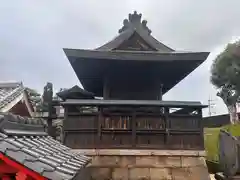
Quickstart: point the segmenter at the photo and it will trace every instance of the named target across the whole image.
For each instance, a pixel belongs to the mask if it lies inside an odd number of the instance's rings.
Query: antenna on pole
[[[208,103],[209,115],[210,116],[212,116],[212,114],[216,114],[216,112],[214,110],[215,107],[213,107],[217,104],[213,103],[217,100],[213,100],[209,95]]]

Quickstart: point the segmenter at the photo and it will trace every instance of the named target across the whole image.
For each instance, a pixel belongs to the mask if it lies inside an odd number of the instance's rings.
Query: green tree
[[[40,93],[39,93],[34,89],[32,89],[27,87],[25,88],[29,95],[30,96],[41,96]]]
[[[54,136],[53,128],[52,123],[53,116],[52,118],[52,116],[54,112],[52,111],[54,110],[53,103],[53,84],[49,82],[47,82],[47,83],[44,87],[44,91],[42,97],[42,106],[44,111],[47,112],[48,112],[47,124],[48,128],[48,133],[50,136]]]
[[[239,101],[240,91],[240,41],[237,41],[237,42],[229,44],[227,46],[223,52],[219,54],[212,64],[211,73],[211,81],[214,86],[218,89],[218,91],[217,95],[222,98],[228,109],[230,116],[231,123],[236,123],[238,120],[237,110],[236,106],[238,101]]]
[[[26,87],[25,89],[28,94],[29,98],[30,101],[36,111],[37,111],[37,107],[41,104],[41,97],[40,92],[39,94],[36,90]]]

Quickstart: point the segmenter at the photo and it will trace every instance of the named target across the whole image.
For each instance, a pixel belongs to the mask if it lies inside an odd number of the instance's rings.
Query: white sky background
[[[47,81],[52,82],[56,91],[62,87],[67,88],[80,83],[75,74],[61,48],[82,48],[93,49],[107,42],[117,35],[118,29],[122,27],[122,23],[123,19],[127,18],[129,13],[135,10],[143,14],[142,18],[148,20],[148,27],[152,30],[152,34],[156,39],[177,50],[204,51],[208,51],[212,52],[207,61],[164,96],[164,100],[196,100],[201,102],[207,104],[210,96],[214,101],[215,105],[212,111],[218,114],[226,113],[226,109],[220,98],[216,97],[216,92],[209,81],[209,72],[212,61],[215,57],[225,46],[229,42],[237,39],[240,35],[240,0],[203,0],[199,1],[195,0],[104,0],[73,0],[69,1],[65,0],[0,0],[0,68],[0,81],[14,80],[15,81],[23,81],[24,85],[42,91],[43,87]],[[207,115],[208,111],[203,112]]]

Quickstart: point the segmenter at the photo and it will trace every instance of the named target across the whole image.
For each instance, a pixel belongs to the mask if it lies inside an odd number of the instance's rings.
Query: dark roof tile
[[[124,42],[130,38],[134,33],[138,33],[142,39],[146,42],[154,49],[161,52],[169,52],[174,51],[173,49],[156,40],[152,35],[151,37],[151,30],[146,26],[147,22],[146,20],[141,21],[141,16],[135,12],[133,13],[135,14],[131,14],[130,13],[131,17],[136,17],[138,16],[137,21],[136,21],[131,18],[132,19],[125,19],[123,23],[123,27],[119,30],[119,35],[109,42],[98,48],[96,50],[109,51],[116,49]]]
[[[3,146],[4,146],[2,150],[5,149],[4,151],[0,151],[3,152],[5,153],[7,150],[17,151],[21,148],[19,148],[12,144],[7,142],[8,141],[4,141],[4,142],[0,144]]]
[[[70,160],[71,161],[67,161],[67,164],[80,168],[81,168],[84,163],[80,163],[78,162],[79,163],[73,162]]]
[[[39,145],[44,146],[45,146],[47,145],[43,142],[42,142],[40,138],[36,137],[33,137],[32,135],[31,140]]]
[[[66,161],[64,158],[64,160],[61,158],[55,156],[57,155],[54,154],[52,155],[46,156],[46,158],[56,162],[56,163],[61,164],[65,162]]]
[[[58,92],[57,94],[61,99],[65,101],[67,99],[94,99],[94,94],[83,89],[76,85],[71,88]]]
[[[30,148],[34,147],[34,145],[26,141],[24,140],[26,139],[21,138],[17,138],[16,141],[22,144],[26,147]]]
[[[46,157],[40,157],[39,160],[40,161],[53,167],[57,167],[60,166],[60,163],[55,162],[55,161],[48,158],[48,156],[44,156]]]
[[[56,180],[65,179],[63,180],[72,179],[79,173],[81,169],[85,167],[90,160],[90,158],[71,152],[71,149],[61,144],[46,134],[44,134],[44,127],[35,119],[33,123],[31,119],[22,119],[22,117],[16,116],[9,114],[3,114],[0,118],[0,152],[14,160],[19,163],[49,179]],[[15,133],[8,133],[9,129]]]
[[[32,145],[37,147],[40,146],[40,145],[32,140],[33,139],[28,138],[24,138],[25,142],[28,142],[29,144],[33,144]]]
[[[25,163],[23,162],[27,159],[36,160],[33,158],[34,157],[28,154],[23,151],[19,150],[15,151],[11,150],[7,150],[5,153],[6,155],[10,157],[16,161],[20,163]]]
[[[34,171],[39,173],[40,174],[41,174],[45,171],[54,172],[55,168],[51,166],[49,166],[49,165],[37,160],[36,161],[32,161],[26,160],[24,163],[24,165],[30,169],[34,170]]]
[[[58,158],[60,160],[65,162],[65,161],[69,159],[69,157],[64,157],[63,158],[62,153],[58,153],[53,155],[54,158]],[[71,157],[70,156],[70,158],[71,158]]]
[[[64,174],[69,174],[73,176],[75,173],[75,171],[68,168],[66,168],[62,166],[60,167],[59,165],[56,169],[61,172],[66,173]]]
[[[0,152],[5,153],[10,144],[3,140],[0,140]]]
[[[41,156],[39,157],[43,157],[49,155],[49,153],[44,152],[46,151],[41,150],[37,147],[35,147],[29,150],[33,150],[32,151],[37,153]]]
[[[0,133],[0,140],[2,138],[6,138],[8,136],[2,133]]]
[[[45,147],[41,146],[37,148],[39,149],[38,150],[42,151],[49,155],[55,154],[53,153],[55,152]]]
[[[24,147],[24,145],[16,141],[15,139],[11,138],[7,138],[5,141],[15,146],[15,147],[22,148]]]
[[[41,155],[35,151],[31,150],[32,149],[23,148],[22,151],[30,155],[32,155],[32,157],[39,158],[41,157]]]
[[[67,153],[63,151],[59,152],[59,154],[64,158],[70,158],[73,157],[69,154],[71,153]]]
[[[22,83],[0,83],[0,111],[4,109],[8,104],[12,102],[17,98],[23,94],[25,88],[23,87]]]
[[[66,161],[66,163],[61,164],[61,166],[70,170],[77,171],[79,168],[70,164],[69,165]]]
[[[60,180],[66,180],[71,179],[74,177],[70,175],[62,172],[60,171],[54,171],[54,173],[46,171],[43,171],[42,175],[45,177],[48,177],[50,179],[55,180],[53,179]]]

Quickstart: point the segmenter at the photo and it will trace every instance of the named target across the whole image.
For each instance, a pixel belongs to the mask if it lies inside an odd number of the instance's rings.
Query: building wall
[[[220,127],[225,125],[230,124],[230,118],[229,114],[223,114],[225,115],[221,115],[215,116],[205,117],[202,119],[202,123],[203,127],[208,128]]]
[[[14,106],[13,106],[9,112],[13,113],[14,114],[22,116],[31,117],[31,115],[30,115],[26,106],[24,102],[20,101]]]
[[[133,151],[125,150],[105,150],[101,151],[97,150],[95,152],[92,150],[87,151],[84,153],[93,156],[92,162],[88,166],[89,171],[91,176],[91,180],[105,180],[109,179],[114,180],[176,180],[210,180],[209,174],[206,165],[203,151],[172,151],[164,150],[166,151],[154,150],[131,150]]]
[[[104,92],[108,91],[105,95],[109,97],[104,97],[104,99],[110,99],[131,100],[157,100],[162,99],[161,88],[161,83],[156,80],[153,78],[149,77],[141,78],[140,74],[138,75],[129,74],[129,77],[119,77],[115,76],[114,79],[112,76],[108,81],[107,79],[108,82],[104,84]],[[125,76],[127,75],[122,75]],[[141,79],[140,81],[138,80]]]

